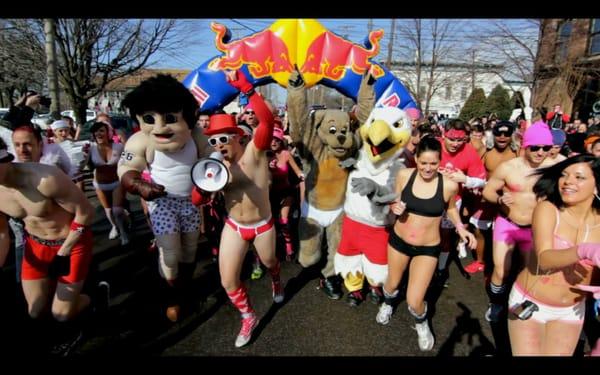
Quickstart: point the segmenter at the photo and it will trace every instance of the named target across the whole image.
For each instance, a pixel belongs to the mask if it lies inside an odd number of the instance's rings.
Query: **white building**
[[[525,82],[503,80],[497,72],[505,73],[503,65],[483,64],[437,63],[432,86],[433,94],[428,106],[425,99],[428,88],[427,84],[431,64],[424,62],[421,66],[422,71],[419,91],[423,92],[421,106],[423,112],[428,107],[430,113],[445,114],[456,118],[471,92],[473,87],[483,89],[487,98],[496,85],[500,84],[509,91],[511,97],[515,91],[520,91],[523,96],[525,104],[530,104],[531,90]],[[392,63],[391,71],[412,93],[416,92],[416,85],[417,77],[415,63],[409,62]]]

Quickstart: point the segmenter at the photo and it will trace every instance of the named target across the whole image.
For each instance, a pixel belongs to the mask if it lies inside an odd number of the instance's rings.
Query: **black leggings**
[[[415,246],[407,243],[396,234],[394,230],[391,230],[389,236],[388,244],[397,251],[411,257],[424,255],[433,257],[438,258],[441,252],[441,248],[440,244],[432,246]]]

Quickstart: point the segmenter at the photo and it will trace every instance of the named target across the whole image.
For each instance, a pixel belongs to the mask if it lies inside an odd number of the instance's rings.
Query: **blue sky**
[[[159,68],[172,68],[193,70],[209,59],[221,53],[215,48],[214,41],[215,34],[210,30],[210,23],[214,21],[226,25],[232,33],[232,39],[237,39],[269,27],[277,19],[245,19],[178,19],[179,27],[178,36],[185,35],[185,47],[174,51],[159,51],[154,57],[152,67]],[[455,42],[463,50],[474,48],[483,59],[488,59],[487,62],[496,62],[495,51],[491,51],[487,48],[480,48],[475,38],[484,34],[496,30],[493,24],[498,21],[507,26],[516,33],[530,37],[537,38],[538,30],[524,19],[440,19],[439,23],[449,23],[452,30],[451,42]],[[370,21],[374,29],[384,29],[384,36],[380,44],[381,48],[377,61],[385,61],[387,57],[391,25],[391,19],[317,19],[328,29],[356,43],[362,43],[367,35]],[[408,47],[412,44],[396,33],[394,43],[394,60],[412,60],[410,53],[414,53]],[[468,55],[459,51],[456,58],[455,62],[470,62]],[[429,20],[424,20],[423,32],[425,40],[431,39],[431,32],[426,30]],[[415,20],[409,19],[396,19],[397,25],[402,24],[409,25]],[[277,89],[277,95],[282,99],[285,95],[284,90]],[[459,60],[464,57],[464,61]]]
[[[180,52],[160,52],[156,55],[154,67],[167,68],[194,69],[210,58],[221,53],[214,46],[214,34],[210,29],[210,22],[214,21],[224,24],[231,30],[233,39],[246,36],[266,28],[273,23],[276,19],[179,19],[180,25],[189,36],[184,50]],[[384,37],[381,42],[381,52],[377,59],[386,60],[391,26],[391,19],[385,19],[318,19],[324,26],[340,35],[347,35],[348,39],[356,43],[361,43],[368,34],[368,24],[370,20],[373,22],[373,28],[382,28],[385,32]],[[454,34],[456,39],[467,45],[471,44],[474,36],[481,34],[481,30],[489,26],[491,20],[481,19],[455,19],[450,20],[456,27]],[[515,30],[524,30],[525,21],[517,19],[501,20]],[[402,45],[397,33],[394,46]],[[396,22],[410,22],[410,19],[400,19]]]

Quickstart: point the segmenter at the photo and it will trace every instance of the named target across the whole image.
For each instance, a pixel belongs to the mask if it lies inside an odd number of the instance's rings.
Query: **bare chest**
[[[27,191],[23,192],[10,189],[4,189],[0,191],[0,201],[2,201],[2,211],[8,215],[15,218],[34,217],[46,217],[54,210],[54,203],[36,191]]]

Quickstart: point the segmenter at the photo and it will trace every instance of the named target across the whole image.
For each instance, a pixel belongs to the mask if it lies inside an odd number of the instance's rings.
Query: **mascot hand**
[[[304,86],[304,81],[302,75],[298,69],[298,68],[295,64],[295,68],[294,70],[290,75],[288,82],[289,86],[296,88],[298,88]]]
[[[161,185],[154,183],[145,181],[141,178],[141,174],[139,171],[131,170],[124,174],[121,178],[121,182],[126,191],[132,194],[136,194],[141,196],[144,200],[149,201],[153,200],[159,197],[167,195],[165,191],[165,187]]]
[[[241,71],[226,71],[225,73],[229,84],[239,90],[243,93],[247,95],[253,91],[254,89],[253,85],[248,81],[246,75]]]
[[[352,188],[351,191],[359,194],[363,196],[371,195],[377,192],[378,186],[373,180],[366,178],[352,178],[351,183]]]
[[[388,193],[390,194],[376,195],[372,198],[372,202],[379,205],[383,205],[390,204],[396,201],[401,195],[401,193]]]
[[[354,167],[357,162],[357,160],[351,157],[343,160],[342,159],[339,163],[339,166],[345,169],[348,169]]]

